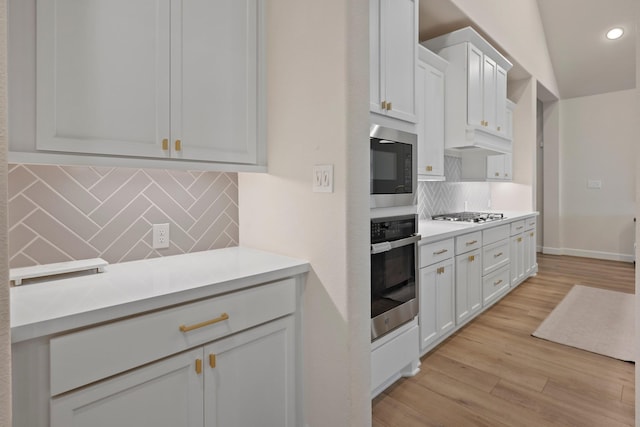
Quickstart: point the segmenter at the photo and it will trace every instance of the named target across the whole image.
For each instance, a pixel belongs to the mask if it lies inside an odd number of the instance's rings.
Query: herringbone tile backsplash
[[[447,180],[443,182],[432,181],[418,182],[418,211],[420,219],[429,219],[434,215],[457,212],[465,210],[465,200],[467,203],[467,211],[487,211],[492,188],[488,182],[461,182],[461,162],[460,158],[445,155],[445,175]]]
[[[113,263],[238,245],[238,193],[237,174],[231,173],[115,168],[11,164],[9,168],[9,252],[11,268],[88,258],[100,257]],[[152,224],[170,223],[170,247],[166,249],[152,249]]]

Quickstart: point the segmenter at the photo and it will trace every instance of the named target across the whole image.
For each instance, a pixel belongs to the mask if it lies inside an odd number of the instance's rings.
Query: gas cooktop
[[[432,220],[447,221],[463,222],[478,223],[482,223],[491,221],[500,220],[505,218],[503,213],[495,213],[473,212],[460,212],[456,213],[451,213],[432,216]]]

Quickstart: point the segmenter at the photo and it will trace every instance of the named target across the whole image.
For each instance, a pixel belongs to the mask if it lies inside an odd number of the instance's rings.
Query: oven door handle
[[[421,234],[414,234],[413,236],[399,240],[383,242],[374,244],[371,244],[371,255],[375,254],[382,253],[389,251],[393,249],[405,246],[418,242],[421,238]]]

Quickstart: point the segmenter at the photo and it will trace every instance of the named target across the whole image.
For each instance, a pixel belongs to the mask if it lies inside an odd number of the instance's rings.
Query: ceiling
[[[636,40],[634,19],[635,13],[635,0],[599,0],[586,2],[582,0],[537,0],[546,39],[561,98],[570,98],[635,88],[635,44]],[[420,0],[420,41],[425,40],[470,25],[500,50],[499,44],[485,33],[470,19],[448,0]],[[525,70],[506,52],[501,52],[515,65],[509,73],[509,80],[516,80],[528,77],[529,73]],[[625,29],[624,37],[616,41],[607,40],[604,35],[608,29],[618,25]]]

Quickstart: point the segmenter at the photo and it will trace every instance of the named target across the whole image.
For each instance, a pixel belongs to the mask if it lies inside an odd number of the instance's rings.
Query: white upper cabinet
[[[165,158],[251,165],[260,164],[264,140],[262,71],[264,28],[262,4],[261,0],[143,0],[132,2],[121,0],[58,0],[37,2],[37,125],[36,150],[161,159]]]
[[[445,148],[456,149],[472,147],[496,152],[511,153],[511,143],[506,137],[505,117],[507,84],[507,72],[513,65],[471,28],[467,27],[423,42],[422,45],[435,52],[449,62],[446,75],[445,138]]]
[[[415,123],[417,103],[416,96],[416,66],[418,33],[417,26],[417,0],[370,0],[370,111],[414,123]]]
[[[444,180],[444,107],[445,73],[447,62],[438,56],[422,46],[418,46],[417,84],[418,106],[417,134],[418,138],[418,178],[426,180]]]

